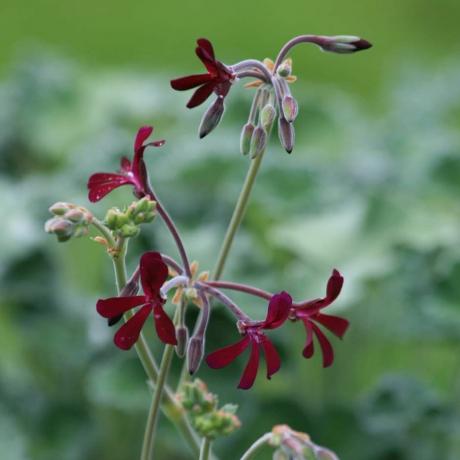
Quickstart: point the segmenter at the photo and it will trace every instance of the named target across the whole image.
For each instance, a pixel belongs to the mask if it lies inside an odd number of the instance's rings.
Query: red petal
[[[343,318],[332,315],[328,315],[320,313],[311,318],[318,322],[328,329],[331,332],[337,336],[337,337],[342,338],[346,332],[349,326],[349,321]]]
[[[248,346],[250,342],[250,338],[247,334],[243,339],[236,343],[223,348],[209,354],[206,358],[206,362],[208,366],[214,369],[219,369],[225,367],[235,360]]]
[[[343,286],[344,279],[340,273],[335,269],[334,269],[328,281],[327,286],[326,293],[326,297],[308,302],[304,304],[304,308],[314,308],[321,309],[326,307],[333,303],[339,295]]]
[[[248,362],[244,370],[243,374],[239,383],[238,388],[243,389],[247,389],[251,388],[256,378],[259,364],[259,359],[260,355],[259,346],[255,340],[251,340],[252,346],[250,357]]]
[[[215,85],[214,81],[209,81],[211,82],[207,83],[196,90],[192,97],[187,104],[188,109],[189,108],[193,108],[200,105],[201,104],[211,95],[214,89]]]
[[[289,311],[292,305],[292,297],[286,292],[284,291],[280,293],[273,295],[269,303],[267,315],[266,319],[262,327],[264,329],[274,329],[280,327],[286,320],[289,314]]]
[[[145,296],[132,296],[128,297],[115,297],[104,299],[99,299],[96,305],[96,309],[98,313],[102,316],[106,318],[112,318],[122,314],[129,310],[146,302]]]
[[[139,129],[135,139],[134,147],[134,151],[136,152],[140,150],[143,146],[144,143],[152,133],[153,131],[153,127],[151,126],[144,126]]]
[[[269,339],[265,337],[261,344],[263,348],[265,356],[267,367],[267,378],[270,379],[272,375],[276,373],[280,369],[281,365],[281,360],[279,355],[277,351]]]
[[[305,320],[304,323],[307,335],[307,338],[305,346],[303,352],[303,356],[308,359],[312,357],[314,353],[313,331],[312,330],[311,323],[307,320]]]
[[[126,156],[122,157],[120,164],[121,168],[121,172],[128,173],[131,171],[131,163],[130,161]]]
[[[140,260],[140,274],[142,286],[145,294],[150,301],[157,303],[159,298],[159,292],[161,287],[168,277],[168,268],[158,252],[148,252],[143,254]]]
[[[313,322],[311,325],[316,336],[318,340],[322,351],[323,359],[323,368],[329,367],[333,363],[334,359],[334,352],[331,344],[328,339],[320,329]]]
[[[153,308],[155,325],[156,331],[158,336],[162,342],[167,344],[176,345],[177,341],[175,331],[175,327],[172,321],[165,312],[161,304],[157,303]]]
[[[188,90],[209,82],[212,78],[210,74],[206,73],[207,74],[199,74],[187,76],[175,79],[170,82],[172,88],[176,90],[181,91]]]
[[[215,60],[215,56],[214,52],[213,47],[210,41],[204,38],[201,38],[197,40],[198,47],[202,49],[202,51],[206,53],[207,57],[207,59],[211,60]]]
[[[151,305],[144,305],[139,311],[122,326],[120,328],[117,332],[114,337],[114,342],[116,346],[124,350],[130,349],[137,341],[141,332],[143,326],[146,320],[152,309]]]
[[[88,197],[91,202],[97,202],[113,190],[123,185],[128,184],[132,184],[131,179],[125,175],[109,173],[97,173],[92,175],[89,179],[87,186],[89,191]]]
[[[146,146],[150,146],[159,147],[163,146],[166,142],[163,138],[162,140],[159,140],[151,142],[147,144],[146,145]]]

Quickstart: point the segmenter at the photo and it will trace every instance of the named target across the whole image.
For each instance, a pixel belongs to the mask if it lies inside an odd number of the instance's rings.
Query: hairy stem
[[[240,460],[251,460],[255,458],[257,454],[261,451],[266,444],[268,444],[272,437],[272,433],[266,433],[254,442],[249,448],[243,455]]]

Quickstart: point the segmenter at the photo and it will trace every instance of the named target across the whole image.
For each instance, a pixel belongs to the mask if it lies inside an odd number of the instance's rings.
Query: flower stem
[[[211,449],[210,450],[211,444],[211,440],[207,437],[203,437],[200,452],[199,460],[208,460],[210,455]]]
[[[272,437],[272,433],[266,433],[254,442],[249,448],[243,455],[240,460],[250,460],[254,459],[257,454],[261,451],[266,444],[268,444]]]
[[[261,163],[265,152],[264,149],[256,158],[252,160],[237,202],[228,228],[220,250],[218,259],[214,269],[212,279],[215,280],[219,280],[223,272],[226,261],[236,233],[243,219],[249,198]]]
[[[154,441],[161,400],[163,395],[163,391],[169,371],[174,351],[174,346],[167,344],[165,347],[159,371],[154,395],[150,409],[146,426],[141,456],[141,460],[151,460],[153,456]]]

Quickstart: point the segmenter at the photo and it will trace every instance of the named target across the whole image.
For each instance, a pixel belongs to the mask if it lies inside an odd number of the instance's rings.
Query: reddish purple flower
[[[343,277],[338,271],[334,269],[327,283],[326,296],[323,298],[313,300],[305,303],[299,308],[291,308],[291,315],[294,320],[302,320],[304,324],[307,334],[307,339],[305,347],[303,351],[303,356],[308,359],[312,357],[314,353],[314,345],[313,336],[317,337],[323,356],[323,367],[328,367],[333,363],[334,357],[334,352],[331,344],[328,339],[318,325],[322,326],[341,339],[348,329],[349,323],[346,319],[339,317],[322,313],[321,310],[331,304],[337,298],[341,291],[343,284]]]
[[[136,136],[134,147],[134,157],[132,162],[124,156],[121,161],[121,168],[119,173],[96,173],[91,176],[88,181],[89,199],[92,202],[97,202],[113,190],[121,186],[129,184],[133,186],[136,197],[140,198],[146,195],[145,188],[147,177],[147,173],[143,157],[146,147],[151,146],[158,147],[164,145],[165,141],[161,140],[147,143],[145,142],[152,133],[154,128],[150,126],[145,126],[140,128]]]
[[[106,318],[116,318],[128,311],[136,307],[140,306],[137,312],[124,324],[120,328],[114,336],[114,343],[121,349],[128,350],[135,344],[139,337],[142,328],[150,313],[153,313],[156,331],[159,337],[162,342],[174,345],[177,344],[174,324],[164,311],[163,307],[165,300],[161,295],[160,290],[168,276],[168,267],[164,262],[160,254],[156,252],[147,252],[140,258],[140,276],[144,294],[139,296],[121,297],[115,297],[99,300],[96,307],[99,314]]]
[[[262,331],[280,327],[287,320],[292,304],[292,299],[290,295],[285,292],[273,295],[269,303],[266,319],[260,322],[244,324],[240,325],[244,330],[244,335],[243,339],[236,343],[218,350],[210,354],[206,357],[206,361],[209,366],[214,369],[222,368],[228,365],[233,361],[251,345],[251,351],[249,359],[237,388],[246,389],[251,388],[255,380],[258,370],[261,349],[264,354],[267,367],[267,378],[270,379],[272,375],[278,371],[281,365],[281,361],[278,353],[272,343]]]
[[[187,108],[193,108],[201,104],[214,92],[220,96],[225,97],[228,93],[235,76],[231,70],[218,60],[216,60],[212,44],[206,39],[200,37],[197,42],[196,54],[205,66],[208,72],[203,74],[196,74],[175,79],[171,81],[172,88],[179,91],[187,90],[198,87],[187,104]]]

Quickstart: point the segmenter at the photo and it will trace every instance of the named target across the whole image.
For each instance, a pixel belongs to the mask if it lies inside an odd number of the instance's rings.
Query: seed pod
[[[259,125],[254,131],[251,140],[250,151],[250,155],[252,159],[256,158],[258,156],[265,150],[267,143],[267,136],[266,132],[264,128]]]
[[[284,116],[284,117],[288,123],[292,123],[294,121],[298,114],[298,106],[297,102],[292,96],[288,95],[287,95],[283,97],[282,104],[282,109]]]
[[[225,109],[224,104],[224,100],[223,96],[218,96],[214,102],[210,106],[204,114],[201,121],[199,128],[199,135],[200,139],[203,138],[211,132],[219,123],[221,119]]]
[[[295,141],[295,133],[294,128],[292,124],[287,122],[285,118],[280,116],[278,120],[278,131],[280,142],[287,152],[287,153],[291,153],[293,149]]]
[[[250,149],[252,136],[255,129],[255,127],[252,123],[248,123],[246,124],[245,124],[241,132],[240,141],[240,150],[243,155],[247,155],[249,153]]]

